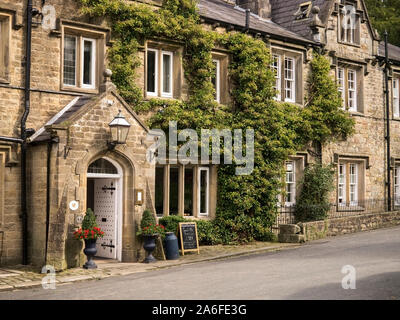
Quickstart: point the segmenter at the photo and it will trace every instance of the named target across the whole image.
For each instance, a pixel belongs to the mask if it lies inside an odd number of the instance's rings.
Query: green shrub
[[[95,217],[94,213],[91,208],[88,208],[82,222],[82,229],[85,230],[91,230],[95,227],[97,227],[96,217]]]
[[[310,165],[305,169],[303,178],[300,183],[301,192],[297,200],[294,214],[297,222],[317,221],[326,219],[329,211],[330,205],[328,197],[330,192],[334,189],[334,171],[331,165],[327,166],[318,163]]]
[[[155,217],[151,211],[147,209],[143,211],[143,213],[140,226],[141,228],[142,229],[151,225],[155,226],[156,225],[156,221]]]
[[[164,217],[160,219],[159,220],[159,224],[163,225],[165,227],[165,231],[168,232],[174,232],[176,236],[177,234],[178,236],[178,231],[179,223],[182,222],[186,222],[190,221],[180,216],[175,215],[171,215],[171,216]]]

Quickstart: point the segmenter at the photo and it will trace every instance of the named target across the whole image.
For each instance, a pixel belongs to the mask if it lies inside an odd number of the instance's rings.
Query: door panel
[[[97,240],[97,256],[107,258],[116,259],[117,249],[117,245],[116,241],[117,237],[117,220],[117,211],[116,207],[117,203],[117,183],[116,179],[95,179],[94,186],[94,212],[96,216],[96,221],[98,225],[104,232],[104,237]]]

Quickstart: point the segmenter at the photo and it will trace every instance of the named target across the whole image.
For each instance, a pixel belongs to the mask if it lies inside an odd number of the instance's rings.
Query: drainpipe
[[[47,145],[47,172],[46,193],[46,230],[45,251],[45,265],[47,265],[48,240],[49,236],[50,213],[50,194],[51,174],[51,154],[53,142],[54,141],[50,140]]]
[[[246,9],[245,26],[246,31],[248,31],[250,27],[250,13],[251,13],[250,9]]]
[[[388,211],[391,211],[392,207],[391,202],[391,167],[390,138],[390,110],[389,87],[389,69],[388,44],[388,34],[386,30],[384,34],[385,46],[385,85],[386,107],[386,141],[387,151],[386,149],[387,155],[387,201]]]
[[[28,241],[27,236],[28,223],[27,200],[26,168],[27,144],[27,136],[26,123],[30,109],[30,90],[31,92],[30,84],[31,62],[31,47],[32,25],[32,13],[33,9],[32,4],[32,0],[28,0],[26,18],[26,50],[25,73],[25,103],[24,101],[25,109],[21,121],[21,137],[22,141],[21,148],[21,211],[22,221],[23,253],[22,265],[28,265]]]

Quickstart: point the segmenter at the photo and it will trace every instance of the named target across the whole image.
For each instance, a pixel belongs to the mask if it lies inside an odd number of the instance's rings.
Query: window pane
[[[201,169],[199,170],[200,180],[199,193],[200,193],[199,197],[200,205],[200,214],[207,215],[208,215],[208,190],[209,178],[209,174],[208,170]]]
[[[399,87],[399,79],[393,79],[393,110],[394,116],[399,117],[400,115],[400,106]]]
[[[172,215],[177,215],[178,213],[178,201],[179,187],[178,189],[179,181],[179,169],[176,167],[171,167],[170,170],[170,185],[169,206],[169,214]]]
[[[171,93],[171,72],[172,74],[171,65],[171,55],[167,54],[163,54],[163,92],[166,93]]]
[[[63,73],[63,81],[65,85],[76,85],[76,37],[66,36],[64,39],[64,50]]]
[[[184,189],[184,214],[192,216],[193,214],[193,168],[185,168]]]
[[[147,51],[147,92],[154,93],[156,93],[156,52],[154,51]]]
[[[285,100],[290,102],[294,102],[295,98],[294,87],[294,59],[292,58],[285,58],[285,66],[284,70],[285,82]]]
[[[84,44],[83,65],[83,84],[86,85],[93,85],[93,67],[94,69],[93,52],[94,48],[93,47],[93,42],[91,41],[84,40]]]
[[[214,70],[211,80],[213,85],[214,91],[215,89],[214,100],[215,100],[218,102],[219,102],[219,98],[220,94],[219,94],[220,76],[220,64],[218,60],[213,60],[214,68],[215,66],[215,72]]]
[[[164,167],[156,167],[155,186],[155,207],[157,215],[158,216],[162,216],[163,214],[164,208],[163,204],[164,196],[163,188],[164,190]]]

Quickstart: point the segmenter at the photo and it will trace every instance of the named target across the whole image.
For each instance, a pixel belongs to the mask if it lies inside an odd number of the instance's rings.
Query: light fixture
[[[109,124],[111,135],[111,141],[108,142],[108,145],[109,149],[114,149],[116,145],[121,144],[126,144],[126,142],[129,131],[131,125],[129,123],[122,114],[121,110],[120,109],[118,114]]]

